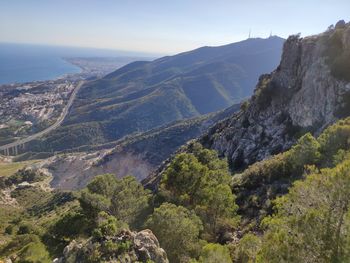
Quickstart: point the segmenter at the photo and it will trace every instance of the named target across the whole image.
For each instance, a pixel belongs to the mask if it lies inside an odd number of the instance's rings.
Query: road
[[[77,86],[73,91],[69,99],[67,104],[63,110],[60,116],[54,124],[47,128],[46,129],[22,139],[20,139],[11,143],[4,145],[0,146],[0,151],[4,151],[4,150],[16,147],[20,145],[22,145],[43,136],[47,134],[61,125],[68,113],[70,108],[71,107],[76,96],[78,92],[84,83],[84,81],[80,81]]]

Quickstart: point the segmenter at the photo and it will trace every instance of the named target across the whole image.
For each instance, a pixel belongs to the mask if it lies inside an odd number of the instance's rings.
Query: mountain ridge
[[[118,139],[135,132],[143,132],[166,124],[175,121],[194,117],[220,110],[239,102],[251,94],[252,88],[251,82],[263,72],[268,72],[276,66],[280,57],[283,39],[277,37],[266,39],[252,39],[220,47],[206,47],[172,56],[158,59],[152,62],[134,62],[108,75],[104,78],[91,82],[82,87],[70,112],[62,127],[49,136],[29,146],[30,151],[42,151],[46,149],[57,151],[77,147],[86,144],[99,144]]]
[[[229,119],[218,124],[209,131],[207,135],[203,136],[200,140],[207,147],[218,150],[221,155],[228,157],[233,169],[240,169],[254,162],[264,159],[270,155],[286,150],[295,142],[299,135],[309,131],[318,134],[327,126],[333,123],[343,116],[338,113],[348,108],[346,99],[350,91],[350,82],[337,78],[332,72],[332,66],[328,61],[328,52],[332,47],[334,39],[340,34],[341,47],[339,52],[345,53],[349,51],[350,23],[342,28],[335,28],[318,35],[302,38],[297,35],[289,37],[285,43],[281,62],[277,69],[270,74],[261,75],[253,96],[244,110]]]
[[[336,121],[349,115],[349,108],[350,80],[338,77],[334,72],[337,66],[341,68],[350,68],[343,65],[331,64],[329,53],[336,43],[338,57],[346,57],[350,49],[350,22],[340,27],[331,28],[326,32],[313,36],[302,38],[298,35],[291,35],[284,44],[281,62],[275,70],[268,74],[261,75],[251,98],[242,104],[241,110],[214,125],[202,136],[196,140],[207,148],[216,150],[221,158],[227,158],[232,172],[240,172],[256,162],[266,159],[273,155],[286,151],[294,144],[300,136],[308,132],[318,135],[325,128]],[[142,181],[147,188],[156,190],[163,172],[171,160],[171,157],[154,173]],[[179,149],[178,153],[190,151],[191,142]],[[349,69],[344,76],[350,76]],[[347,59],[344,63],[349,63]]]

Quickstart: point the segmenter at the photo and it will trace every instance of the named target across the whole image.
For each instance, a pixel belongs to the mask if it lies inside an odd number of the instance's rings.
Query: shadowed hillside
[[[158,59],[152,62],[134,62],[112,73],[101,79],[86,84],[79,93],[71,111],[63,126],[34,146],[31,150],[50,151],[62,150],[85,145],[99,144],[118,139],[135,132],[143,132],[174,121],[193,117],[220,110],[240,101],[252,94],[254,85],[261,73],[269,72],[276,67],[279,61],[284,40],[277,37],[271,37],[267,39],[250,39],[229,45],[217,47],[203,47],[196,50]]]

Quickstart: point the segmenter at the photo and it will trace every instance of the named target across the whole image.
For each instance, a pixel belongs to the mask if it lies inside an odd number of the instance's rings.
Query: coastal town
[[[93,80],[109,73],[131,61],[134,58],[64,58],[68,61],[80,67],[82,72],[65,75],[53,80],[28,82],[29,83],[17,83],[0,85],[0,146],[41,131],[52,125],[58,120],[73,91],[80,81],[85,80]]]

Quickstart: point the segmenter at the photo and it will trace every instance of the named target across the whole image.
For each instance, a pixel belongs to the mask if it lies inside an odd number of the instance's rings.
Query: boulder
[[[161,248],[157,239],[151,230],[147,229],[139,232],[134,236],[134,244],[135,248],[140,256],[140,260],[147,261],[148,259],[152,260],[156,263],[163,263],[168,262],[166,252]]]
[[[117,249],[106,253],[104,249],[98,251],[99,259],[102,262],[107,262],[111,263],[116,262],[147,262],[149,261],[157,263],[169,263],[166,253],[160,246],[158,241],[152,231],[147,229],[139,232],[132,232],[128,230],[122,230],[117,235],[105,237],[97,239],[91,238],[83,242],[78,242],[74,240],[64,248],[61,258],[57,258],[52,262],[57,263],[81,263],[86,262],[86,259],[96,255],[96,249],[104,247],[108,243],[109,248],[111,243],[116,245]]]

